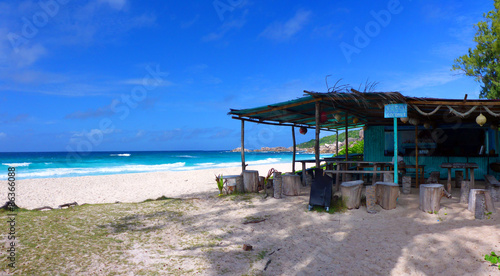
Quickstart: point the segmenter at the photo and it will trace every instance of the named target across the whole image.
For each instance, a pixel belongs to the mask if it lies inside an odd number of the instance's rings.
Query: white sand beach
[[[197,197],[212,193],[217,194],[218,190],[215,181],[215,174],[232,175],[241,174],[241,166],[232,168],[221,168],[204,170],[159,172],[77,177],[36,179],[18,180],[16,187],[16,204],[20,207],[30,209],[46,206],[55,208],[62,204],[74,202],[81,204],[111,203],[120,202],[139,202],[144,200],[157,198],[161,196],[172,197]],[[270,168],[274,168],[282,172],[289,172],[292,168],[290,163],[253,166],[246,167],[249,170],[258,170],[261,176],[266,176]],[[7,186],[0,194],[3,198],[7,198]]]
[[[182,198],[198,198],[191,202],[198,207],[185,215],[192,222],[187,226],[175,226],[175,232],[200,232],[223,237],[221,242],[207,250],[201,249],[181,250],[164,246],[160,243],[137,244],[134,252],[145,266],[162,260],[155,251],[162,250],[166,256],[177,256],[175,264],[171,259],[166,261],[166,265],[178,265],[180,275],[190,275],[182,273],[183,269],[201,268],[202,275],[238,275],[245,274],[268,275],[499,275],[500,271],[484,262],[484,255],[492,251],[500,253],[500,215],[498,211],[485,220],[475,220],[473,214],[467,210],[467,205],[459,203],[458,189],[454,189],[452,199],[442,198],[439,214],[429,214],[418,210],[418,191],[414,187],[410,195],[401,194],[395,210],[384,210],[378,207],[378,214],[368,214],[365,207],[336,214],[306,211],[309,198],[309,187],[303,187],[300,196],[279,199],[256,197],[247,201],[234,201],[213,196],[218,193],[213,174],[238,174],[242,168],[226,168],[196,171],[148,173],[70,178],[24,180],[18,182],[18,194],[16,202],[19,206],[30,209],[45,206],[55,207],[68,202],[89,203],[137,202],[162,196]],[[292,170],[289,163],[248,168],[260,171],[260,175],[266,175],[271,166],[283,172]],[[241,248],[242,244],[252,244],[255,254],[262,252],[262,257],[254,259],[245,255]],[[163,228],[161,234],[172,244],[182,237]],[[248,216],[266,218],[262,223],[241,224]],[[196,263],[191,257],[196,256]]]

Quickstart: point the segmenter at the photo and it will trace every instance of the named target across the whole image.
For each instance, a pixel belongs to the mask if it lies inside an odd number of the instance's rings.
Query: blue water
[[[14,153],[0,153],[0,180],[6,180],[8,167],[16,167],[16,179],[50,178],[117,174],[164,171],[181,171],[241,166],[241,156],[240,152],[218,151],[173,151],[137,152],[132,151],[128,152],[92,152],[85,156],[76,156],[63,152]],[[245,154],[246,163],[250,165],[259,165],[291,162],[293,153],[263,152],[252,152]],[[314,159],[314,154],[298,153],[297,159]]]

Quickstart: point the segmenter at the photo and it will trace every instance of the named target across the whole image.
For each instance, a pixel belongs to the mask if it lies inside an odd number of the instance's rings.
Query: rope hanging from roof
[[[476,110],[479,107],[477,106],[473,106],[469,111],[462,113],[457,111],[450,106],[447,105],[447,106],[450,111],[450,113],[452,113],[462,118],[466,117]]]
[[[491,111],[488,107],[484,106],[483,106],[486,111],[491,115],[495,117],[500,117],[500,113],[495,113]]]
[[[433,111],[428,113],[424,112],[417,107],[416,105],[412,105],[412,106],[416,111],[425,116],[431,116],[435,114],[442,106],[442,105],[437,106]]]

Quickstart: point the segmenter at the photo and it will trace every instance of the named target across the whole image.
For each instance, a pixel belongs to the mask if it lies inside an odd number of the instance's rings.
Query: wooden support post
[[[294,126],[292,126],[292,130],[293,146],[293,152],[292,169],[292,173],[295,173],[295,169],[296,153],[296,139],[295,135]],[[305,173],[304,171],[301,173]]]
[[[315,154],[316,168],[320,169],[320,152],[319,143],[320,137],[319,139],[320,133],[320,104],[321,103],[317,102],[315,104],[315,123],[316,127],[315,132]]]
[[[245,156],[244,139],[244,120],[241,120],[241,154],[242,168],[242,172],[246,170]]]
[[[348,134],[348,115],[349,114],[345,113],[345,143],[346,147],[345,156],[345,161],[348,161],[348,149],[349,145]]]
[[[418,164],[419,166],[418,159],[418,124],[416,124],[415,127],[415,146],[416,164],[415,170],[416,176],[416,186],[418,189],[419,185],[419,181]],[[396,161],[397,163],[397,160]]]
[[[338,156],[338,154],[339,148],[338,150],[339,144],[338,133],[338,129],[336,129],[336,155],[334,156]]]

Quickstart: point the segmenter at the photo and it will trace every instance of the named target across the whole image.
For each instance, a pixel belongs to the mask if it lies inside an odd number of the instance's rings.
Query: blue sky
[[[461,1],[450,0],[440,1],[257,1],[235,0],[179,1],[90,0],[86,1],[59,0],[0,1],[0,135],[0,151],[63,151],[204,150],[231,149],[240,145],[240,122],[226,115],[230,108],[249,108],[301,97],[304,90],[326,91],[325,76],[330,75],[330,84],[339,79],[355,87],[368,81],[378,81],[377,91],[399,91],[403,94],[422,97],[462,98],[468,93],[469,99],[479,97],[479,86],[472,78],[450,71],[454,59],[473,47],[474,24],[481,20],[483,13],[493,9],[493,0]],[[246,124],[247,148],[292,145],[291,129],[252,124]],[[299,143],[313,138],[312,131],[305,135],[296,134]]]

